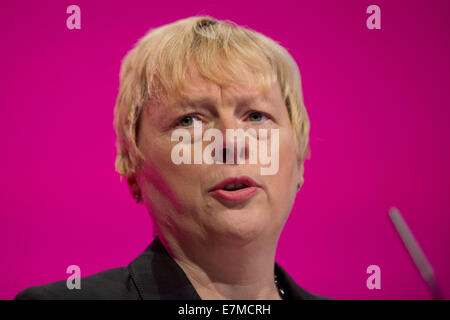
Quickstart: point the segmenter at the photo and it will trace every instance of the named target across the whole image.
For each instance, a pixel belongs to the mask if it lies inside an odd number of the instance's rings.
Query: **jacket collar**
[[[202,300],[184,272],[168,253],[157,236],[145,251],[129,264],[128,268],[132,279],[137,289],[141,299],[148,300]],[[309,293],[297,285],[294,280],[275,262],[275,273],[277,276],[279,284],[286,294],[288,299],[314,299],[314,295]]]

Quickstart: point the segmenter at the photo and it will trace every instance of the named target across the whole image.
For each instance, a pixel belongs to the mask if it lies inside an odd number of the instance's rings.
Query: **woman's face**
[[[278,85],[274,85],[265,95],[254,85],[247,86],[221,87],[201,77],[194,69],[189,74],[188,94],[182,100],[169,97],[157,105],[147,106],[141,119],[138,140],[139,147],[146,159],[137,175],[137,180],[141,190],[143,201],[152,216],[153,221],[159,230],[175,237],[208,240],[226,239],[239,242],[252,240],[258,237],[265,237],[269,240],[277,239],[291,210],[297,190],[297,184],[303,182],[303,165],[297,157],[293,128]],[[192,164],[175,164],[172,158],[172,150],[179,142],[171,139],[174,130],[185,129],[194,136],[194,124],[201,124],[204,133],[206,129],[215,128],[221,132],[225,142],[235,141],[226,136],[226,129],[256,129],[267,129],[270,138],[270,129],[278,129],[279,141],[269,140],[268,151],[274,145],[279,155],[279,170],[273,175],[261,175],[261,168],[270,166],[259,162],[259,157],[256,164],[249,164],[249,140],[240,151],[236,146],[234,154],[246,158],[245,164],[230,163],[194,164],[194,151],[193,144],[188,144],[192,149]],[[249,177],[235,182],[244,184],[244,189],[227,191],[226,189],[243,187],[237,185],[220,188],[220,183],[229,178]],[[200,141],[203,151],[212,141]],[[256,185],[250,187],[252,180]],[[219,189],[213,191],[216,185]]]

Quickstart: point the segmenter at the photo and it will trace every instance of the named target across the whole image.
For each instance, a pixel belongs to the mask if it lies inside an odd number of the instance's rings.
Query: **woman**
[[[126,178],[135,201],[145,204],[152,218],[156,237],[152,244],[126,268],[112,269],[81,279],[81,290],[68,290],[64,281],[25,289],[15,299],[315,299],[322,298],[301,289],[275,261],[275,253],[280,234],[292,208],[296,194],[303,183],[303,164],[308,152],[309,121],[303,102],[300,76],[296,63],[286,50],[265,36],[227,21],[221,21],[208,17],[192,17],[152,30],[140,40],[124,59],[120,75],[120,88],[114,114],[114,126],[118,137],[116,167],[121,176]],[[272,165],[267,160],[279,162],[270,173],[263,174],[265,167]],[[262,149],[265,142],[271,156],[264,159]],[[248,161],[256,153],[258,161]],[[207,137],[208,129],[216,135]],[[174,161],[178,156],[187,161]]]

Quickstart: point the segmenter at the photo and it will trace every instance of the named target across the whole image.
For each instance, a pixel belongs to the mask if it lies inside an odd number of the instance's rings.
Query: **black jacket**
[[[65,280],[39,286],[29,287],[16,295],[15,300],[121,300],[200,300],[200,297],[184,272],[170,256],[157,236],[149,247],[126,267],[121,267],[107,270],[81,279],[81,289],[68,289]],[[275,273],[281,286],[286,293],[288,299],[300,300],[304,299],[308,300],[327,299],[327,298],[312,294],[299,287],[293,280],[279,265],[275,262]]]

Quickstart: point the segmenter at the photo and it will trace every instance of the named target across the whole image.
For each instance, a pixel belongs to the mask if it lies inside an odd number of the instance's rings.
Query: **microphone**
[[[431,292],[433,299],[438,300],[442,300],[443,296],[439,287],[437,283],[434,271],[432,267],[410,229],[409,228],[398,209],[393,206],[389,211],[389,215],[395,227],[420,273],[423,279],[426,283]]]

